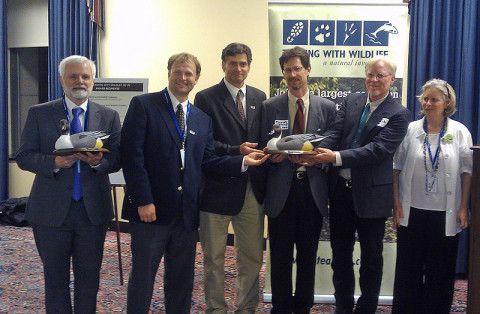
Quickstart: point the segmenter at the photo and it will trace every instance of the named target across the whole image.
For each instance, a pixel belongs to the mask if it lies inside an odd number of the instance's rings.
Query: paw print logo
[[[325,42],[325,38],[327,38],[331,36],[330,27],[329,25],[321,24],[321,26],[319,28],[318,25],[315,29],[315,32],[319,34],[314,39],[323,44]]]
[[[311,21],[310,28],[310,45],[319,45],[326,46],[335,44],[335,21],[327,20],[315,20]]]
[[[290,31],[290,36],[287,37],[287,41],[288,43],[292,43],[295,37],[297,37],[302,32],[304,27],[304,23],[300,21],[300,22],[295,23]]]

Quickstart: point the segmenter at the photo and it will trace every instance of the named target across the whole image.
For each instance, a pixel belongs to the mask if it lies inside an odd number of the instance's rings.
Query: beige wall
[[[237,41],[245,43],[252,49],[253,61],[247,83],[268,92],[269,71],[268,48],[268,4],[266,0],[200,0],[196,1],[186,0],[137,0],[133,2],[129,0],[106,0],[105,31],[101,40],[101,54],[100,75],[104,77],[135,78],[149,78],[149,92],[162,90],[167,84],[167,60],[172,54],[184,51],[192,53],[198,57],[202,66],[202,73],[199,81],[189,99],[193,101],[195,92],[219,82],[223,75],[221,68],[221,51],[228,43]]]

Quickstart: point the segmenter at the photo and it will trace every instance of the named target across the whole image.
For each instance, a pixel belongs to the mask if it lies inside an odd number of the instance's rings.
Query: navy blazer
[[[27,204],[26,219],[31,223],[46,226],[60,226],[67,216],[72,198],[72,190],[75,167],[67,168],[61,168],[55,173],[55,156],[51,154],[55,149],[55,142],[61,136],[60,120],[67,119],[62,99],[52,101],[30,107],[21,139],[21,145],[17,153],[16,160],[19,168],[35,173],[35,177]],[[93,169],[87,164],[81,161],[81,179],[85,208],[91,223],[96,225],[105,223],[113,218],[113,210],[110,185],[108,174],[120,170],[119,147],[120,123],[118,112],[90,101],[89,100],[88,111],[87,131],[103,131],[110,135],[107,147],[111,153],[104,153],[99,167]]]
[[[146,94],[134,97],[131,101],[122,129],[121,142],[121,158],[126,184],[126,193],[123,205],[123,217],[133,221],[140,221],[138,213],[138,207],[152,203],[156,206],[156,223],[162,225],[168,225],[181,211],[187,230],[195,230],[198,226],[198,196],[202,169],[206,171],[219,173],[232,176],[240,176],[242,156],[229,156],[219,157],[214,154],[212,128],[212,123],[210,117],[194,106],[190,106],[190,110],[187,121],[186,136],[185,167],[182,168],[180,150],[182,146],[181,139],[175,124],[172,113],[169,108],[168,93],[166,89],[160,92]]]
[[[240,155],[239,149],[241,144],[247,141],[259,144],[260,136],[261,104],[266,98],[265,93],[251,86],[246,85],[246,103],[247,125],[242,122],[237,106],[222,78],[219,83],[197,93],[195,99],[195,106],[201,109],[212,118],[215,153],[220,156],[227,155]],[[263,203],[265,192],[266,178],[263,165],[258,167],[249,167],[247,172],[238,177],[221,176],[213,173],[206,173],[202,187],[200,210],[213,213],[227,215],[237,215],[243,207],[248,179],[250,176],[253,192],[258,202]]]
[[[371,115],[360,133],[355,148],[349,149],[368,98],[368,93],[352,93],[346,97],[339,109],[336,119],[329,134],[330,136],[320,143],[320,146],[338,150],[342,160],[342,168],[351,168],[352,191],[355,210],[358,216],[364,218],[379,218],[391,216],[393,204],[393,155],[405,136],[410,120],[410,112],[397,101],[392,98],[390,93]],[[332,167],[331,175],[330,192],[332,193],[337,181],[339,169],[338,167]]]
[[[295,169],[295,165],[286,159],[279,163],[268,163],[268,174],[267,189],[264,206],[265,212],[269,217],[274,218],[278,216],[283,209],[288,196]],[[308,119],[305,133],[314,134],[322,134],[331,127],[335,119],[336,113],[335,106],[333,102],[310,93],[309,104]],[[289,120],[288,94],[286,93],[264,101],[262,111],[262,146],[265,146],[269,138],[268,134],[271,130],[276,120]],[[322,215],[327,216],[328,212],[328,189],[327,184],[328,180],[327,173],[322,169],[322,165],[306,167],[312,195],[318,208]],[[290,135],[290,127],[289,130],[282,130],[282,137]]]

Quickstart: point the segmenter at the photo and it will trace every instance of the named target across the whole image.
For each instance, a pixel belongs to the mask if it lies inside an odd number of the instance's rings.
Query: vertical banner
[[[269,8],[270,86],[270,97],[285,93],[288,88],[280,67],[278,60],[284,50],[299,46],[307,50],[310,56],[311,68],[308,87],[310,92],[333,101],[338,106],[349,93],[366,93],[365,80],[365,64],[371,58],[377,55],[384,55],[393,59],[397,64],[396,79],[390,90],[392,97],[402,102],[402,89],[405,57],[408,52],[408,8],[406,4],[368,4],[276,3],[270,2]],[[317,257],[315,292],[315,303],[334,303],[331,263],[331,249],[328,241],[319,241]],[[391,223],[386,237],[391,243],[384,243],[384,265],[382,285],[379,301],[382,304],[390,304],[392,300],[396,249]],[[361,265],[359,244],[356,242],[353,260],[356,279],[356,298],[360,293],[358,282],[360,263]],[[267,265],[264,301],[271,301],[271,292],[269,267],[271,263],[267,245]],[[295,280],[295,261],[294,259],[293,277]],[[322,240],[328,240],[329,236],[324,237],[322,231]]]

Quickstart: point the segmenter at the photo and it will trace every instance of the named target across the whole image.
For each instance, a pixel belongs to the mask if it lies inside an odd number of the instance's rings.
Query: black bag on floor
[[[28,197],[22,197],[20,198],[14,198],[10,199],[0,202],[0,224],[16,226],[21,227],[27,226],[30,224],[24,219],[26,206]]]

